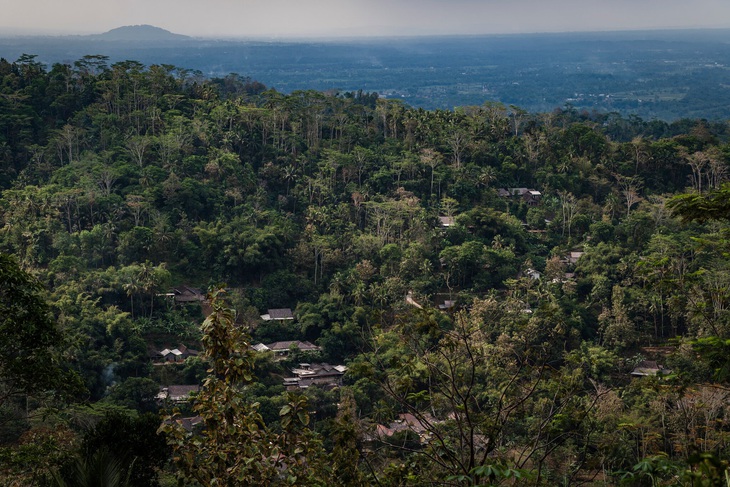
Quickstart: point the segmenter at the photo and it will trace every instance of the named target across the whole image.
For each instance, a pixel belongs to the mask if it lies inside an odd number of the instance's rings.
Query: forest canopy
[[[132,485],[170,485],[174,476],[208,485],[228,475],[228,485],[288,483],[292,485],[486,485],[515,482],[522,485],[591,484],[703,485],[726,477],[728,456],[728,343],[730,339],[727,188],[728,124],[686,119],[669,123],[563,108],[535,114],[496,103],[427,112],[372,93],[299,91],[283,95],[241,75],[207,79],[186,69],[92,56],[47,68],[27,54],[14,62],[0,60],[0,305],[3,331],[0,359],[4,399],[0,404],[1,478],[31,485],[72,482],[102,464]],[[76,386],[66,395],[51,394],[59,382]]]

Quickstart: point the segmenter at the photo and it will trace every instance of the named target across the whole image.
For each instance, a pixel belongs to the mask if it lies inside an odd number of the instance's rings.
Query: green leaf
[[[309,424],[310,419],[308,414],[304,411],[301,411],[297,413],[297,415],[301,423],[305,426]]]

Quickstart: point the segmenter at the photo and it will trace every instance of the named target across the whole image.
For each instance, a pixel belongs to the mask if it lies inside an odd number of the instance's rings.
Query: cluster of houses
[[[300,363],[298,367],[292,368],[293,377],[284,378],[283,384],[288,390],[305,389],[313,385],[328,389],[332,389],[340,386],[347,367],[343,365],[332,365],[325,363]],[[258,352],[270,352],[274,354],[275,360],[282,360],[288,357],[292,351],[311,352],[320,352],[322,348],[309,342],[296,340],[297,341],[281,341],[267,344],[259,343],[251,347]]]
[[[366,435],[366,441],[373,442],[377,441],[388,442],[388,439],[399,432],[406,431],[410,431],[416,434],[419,438],[421,443],[425,443],[430,437],[434,426],[442,422],[434,418],[428,413],[419,414],[418,416],[410,413],[403,413],[398,415],[395,420],[387,424],[376,424],[370,434]],[[672,370],[665,367],[652,360],[643,360],[634,367],[630,374],[633,378],[663,376],[672,374]],[[449,416],[453,420],[453,414]]]
[[[283,383],[287,390],[304,389],[313,386],[332,389],[340,386],[347,367],[343,365],[332,365],[325,363],[302,363],[291,370],[291,377],[284,378]],[[275,360],[285,360],[293,351],[308,352],[320,352],[322,348],[308,341],[294,340],[269,343],[259,343],[251,346],[252,350],[261,353],[271,353]],[[182,344],[176,347],[168,346],[162,349],[151,347],[149,355],[154,363],[160,365],[179,363],[183,362],[189,357],[198,356],[199,352]],[[192,394],[199,391],[199,385],[169,385],[161,387],[156,399],[161,402],[183,403],[190,400]],[[205,297],[198,289],[185,286],[181,286],[168,293],[178,303],[204,302]],[[290,308],[268,309],[266,313],[261,315],[261,319],[265,321],[273,321],[294,320],[294,315]]]

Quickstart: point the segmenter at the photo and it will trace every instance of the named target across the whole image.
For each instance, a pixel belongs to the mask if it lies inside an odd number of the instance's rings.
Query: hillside
[[[14,64],[0,59],[0,468],[0,485],[48,485],[56,471],[72,486],[74,464],[101,464],[106,452],[113,454],[138,485],[173,485],[175,475],[195,485],[272,485],[284,470],[294,485],[511,485],[625,485],[723,485],[730,457],[730,210],[730,124],[687,119],[669,123],[563,109],[538,114],[494,103],[428,112],[373,93],[303,91],[285,95],[240,75],[210,79],[170,66],[129,61],[111,64],[93,55],[47,70],[28,54]],[[163,421],[159,414],[175,409],[181,414]]]

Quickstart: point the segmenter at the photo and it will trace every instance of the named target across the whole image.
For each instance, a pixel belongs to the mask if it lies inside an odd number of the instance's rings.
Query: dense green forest
[[[110,65],[102,55],[46,67],[27,54],[13,63],[0,59],[0,480],[3,485],[91,485],[93,475],[107,475],[102,485],[198,485],[727,485],[730,448],[730,246],[729,128],[727,124],[687,119],[669,123],[578,111],[569,106],[538,115],[492,102],[448,111],[424,111],[370,93],[297,91],[286,96],[238,74],[210,80],[186,69],[127,61]],[[291,387],[292,370],[325,363],[347,370],[336,385]],[[195,399],[172,401],[158,398],[161,386],[200,386]],[[251,345],[295,340],[313,345],[313,351],[263,352]],[[181,346],[198,351],[182,361],[160,362],[159,352]],[[176,293],[185,287],[211,291],[206,301],[181,302]],[[294,320],[262,319],[268,310],[293,309]]]

